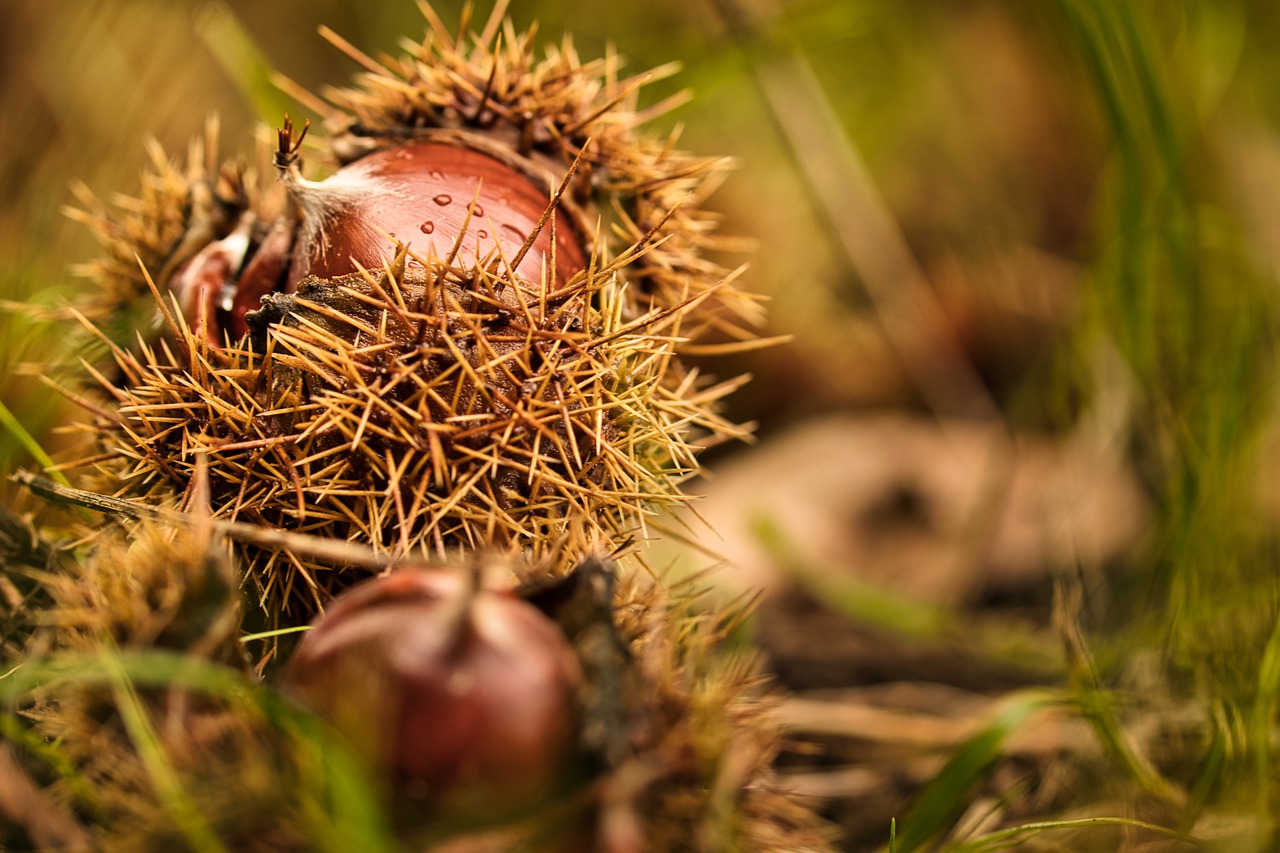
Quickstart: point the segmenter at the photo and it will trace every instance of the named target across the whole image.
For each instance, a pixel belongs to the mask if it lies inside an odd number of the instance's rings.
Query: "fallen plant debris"
[[[424,39],[416,5],[323,0],[60,4],[13,0],[0,35],[0,108],[16,129],[1,139],[0,468],[0,592],[0,849],[763,850],[1260,853],[1277,847],[1280,805],[1275,363],[1280,133],[1273,104],[1280,20],[1262,0],[1183,4],[775,2],[534,3],[475,17],[462,0],[434,0]],[[385,754],[449,708],[488,709],[510,661],[557,662],[543,693],[563,714],[511,714],[483,725],[510,745],[514,723],[535,722],[530,749],[511,748],[510,789],[490,788],[491,756],[460,734],[456,752],[404,773]],[[287,685],[298,654],[346,609],[363,634],[335,644],[350,674],[308,691]],[[728,232],[759,237],[747,295]],[[530,629],[514,649],[491,634],[493,607]],[[66,275],[66,260],[91,257],[92,230],[104,243],[86,284]],[[79,228],[59,221],[69,175],[94,188],[75,191]],[[717,189],[725,165],[678,149],[733,153],[743,172]],[[378,680],[363,709],[344,713],[344,694]],[[334,90],[334,59],[360,75]],[[386,601],[360,598],[384,582],[400,590]],[[304,37],[323,20],[350,36]],[[732,441],[758,420],[758,446]]]
[[[448,33],[427,5],[428,35],[399,59],[367,57],[333,34],[329,38],[367,70],[357,88],[298,98],[323,117],[326,141],[285,117],[269,162],[252,169],[218,161],[215,124],[180,169],[157,152],[139,199],[112,208],[82,191],[79,214],[101,238],[106,258],[87,269],[95,287],[78,308],[82,326],[110,349],[111,361],[86,365],[90,387],[65,389],[85,409],[97,456],[61,467],[79,481],[68,487],[28,473],[16,479],[47,500],[93,510],[53,544],[15,518],[3,528],[5,561],[32,569],[42,602],[16,600],[11,615],[26,660],[0,691],[28,745],[0,804],[36,803],[14,843],[86,837],[103,850],[404,850],[829,850],[830,834],[806,803],[788,793],[770,767],[780,745],[773,692],[749,655],[719,649],[744,612],[711,606],[695,583],[666,583],[642,561],[649,517],[678,501],[702,445],[748,434],[719,414],[720,402],[746,379],[716,383],[682,361],[682,347],[715,338],[728,351],[756,346],[756,301],[733,285],[736,274],[707,259],[715,219],[699,207],[724,164],[679,153],[639,128],[663,107],[639,110],[636,91],[655,75],[621,78],[615,58],[584,63],[567,40],[544,53],[496,7],[478,32]],[[330,164],[328,177],[304,178],[304,155]],[[126,316],[157,319],[120,335]]]

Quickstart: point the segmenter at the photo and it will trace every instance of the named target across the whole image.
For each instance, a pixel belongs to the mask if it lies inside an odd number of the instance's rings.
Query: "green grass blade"
[[[846,568],[810,562],[777,524],[764,516],[753,519],[751,530],[775,565],[817,600],[855,622],[922,641],[960,641],[965,647],[979,650],[982,655],[1032,672],[1055,673],[1061,669],[1059,650],[1044,634],[1014,623],[988,619],[981,623],[957,615],[943,607],[909,597],[886,587],[859,579]]]
[[[70,487],[70,483],[62,472],[57,470],[52,470],[55,464],[53,460],[34,437],[22,424],[9,408],[0,400],[0,427],[4,428],[52,479],[63,485]]]
[[[305,818],[313,849],[344,853],[351,850],[391,853],[395,848],[376,789],[363,767],[323,721],[271,690],[249,683],[240,673],[207,661],[168,651],[148,650],[72,656],[30,662],[0,681],[0,703],[15,704],[38,692],[52,694],[71,686],[108,686],[116,689],[121,715],[144,761],[158,783],[175,820],[181,819],[195,850],[221,850],[221,842],[202,831],[202,817],[181,790],[137,695],[137,688],[186,689],[238,704],[263,717],[296,752],[305,783],[295,794],[294,803]]]
[[[932,838],[939,837],[952,827],[970,801],[975,787],[1002,754],[1007,740],[1035,713],[1045,708],[1063,703],[1061,695],[1042,690],[1029,690],[1013,694],[1006,698],[1000,710],[987,725],[958,748],[947,763],[918,796],[908,813],[904,816],[902,832],[897,837],[897,849],[902,853],[912,853]]]
[[[239,638],[239,642],[244,643],[277,637],[295,633],[305,632],[311,629],[312,625],[302,625],[276,629],[244,635]]]
[[[1249,716],[1249,743],[1253,755],[1256,789],[1261,816],[1267,823],[1271,823],[1269,804],[1273,759],[1270,746],[1274,736],[1277,705],[1280,700],[1280,619],[1278,619],[1266,645],[1257,677],[1258,682],[1253,704]]]
[[[949,848],[947,853],[987,853],[1014,848],[1047,831],[1117,826],[1140,829],[1199,846],[1203,844],[1197,839],[1154,824],[1131,818],[1117,817],[1094,817],[1079,819],[1048,821],[1025,824],[998,831]]]
[[[940,608],[916,601],[851,576],[847,571],[833,570],[807,565],[804,560],[797,557],[799,551],[780,528],[770,518],[758,517],[753,521],[752,530],[756,538],[764,547],[772,560],[790,576],[811,592],[818,600],[857,621],[918,638],[938,638],[944,635],[948,625],[947,613]]]
[[[115,655],[104,653],[101,657],[105,676],[111,684],[120,718],[149,775],[156,794],[192,848],[197,853],[223,853],[226,849],[194,803],[183,788],[177,772],[171,763],[132,682]]]

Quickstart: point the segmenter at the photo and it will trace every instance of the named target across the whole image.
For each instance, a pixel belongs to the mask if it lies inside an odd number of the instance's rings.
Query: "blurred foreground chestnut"
[[[366,581],[336,598],[300,644],[285,673],[285,689],[328,719],[391,783],[394,797],[421,820],[498,821],[539,805],[564,787],[574,750],[578,720],[577,697],[582,678],[578,660],[559,628],[536,608],[511,595],[475,588],[466,575],[443,571],[403,570]]]

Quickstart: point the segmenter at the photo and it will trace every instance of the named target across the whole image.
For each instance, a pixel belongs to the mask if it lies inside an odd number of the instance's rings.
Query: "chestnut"
[[[372,152],[340,169],[321,182],[302,179],[295,159],[283,163],[284,181],[295,208],[298,224],[286,289],[290,292],[307,276],[331,278],[357,272],[359,267],[380,269],[393,259],[396,242],[423,256],[447,257],[460,236],[458,266],[515,263],[515,274],[531,282],[543,281],[562,286],[587,265],[581,238],[563,215],[556,218],[554,267],[552,263],[552,228],[545,224],[528,250],[520,252],[551,202],[551,187],[539,187],[532,179],[509,164],[481,151],[439,142],[411,141]]]
[[[575,652],[557,625],[533,606],[510,594],[475,588],[464,573],[405,569],[368,580],[337,596],[303,639],[285,670],[284,689],[331,722],[389,783],[400,812],[409,801],[420,820],[490,821],[529,810],[563,789],[569,779],[578,728],[578,695],[583,678]]]

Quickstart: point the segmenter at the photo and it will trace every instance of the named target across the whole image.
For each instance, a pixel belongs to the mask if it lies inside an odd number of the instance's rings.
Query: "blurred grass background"
[[[759,447],[718,449],[713,466],[786,447],[782,469],[856,478],[856,457],[891,457],[886,466],[916,464],[912,478],[1000,479],[1029,458],[1031,446],[1056,454],[1083,445],[1129,480],[1093,472],[1099,489],[1133,482],[1141,523],[1113,536],[1124,543],[1090,556],[1072,543],[1036,553],[1021,585],[932,599],[928,590],[995,565],[973,531],[931,551],[913,527],[884,542],[912,557],[880,580],[898,603],[856,584],[871,551],[848,549],[815,569],[804,528],[765,516],[770,568],[794,579],[799,564],[823,576],[802,586],[844,623],[876,622],[875,648],[913,648],[935,637],[938,605],[972,637],[1016,611],[1013,643],[1043,645],[1028,679],[1062,691],[1101,737],[1103,770],[1051,804],[1061,814],[1136,817],[1217,839],[1218,850],[1264,850],[1274,843],[1280,788],[1274,745],[1280,666],[1274,337],[1280,237],[1279,9],[1263,0],[1185,2],[927,0],[653,0],[642,5],[534,1],[513,9],[518,25],[537,22],[548,41],[569,31],[586,57],[615,46],[633,70],[677,60],[686,72],[653,88],[651,102],[687,86],[697,97],[658,125],[682,124],[684,148],[735,157],[740,167],[715,197],[728,231],[754,240],[749,286],[771,297],[770,332],[794,336],[790,344],[712,366],[757,376],[733,404],[735,417],[760,423]],[[86,285],[67,271],[95,254],[88,232],[60,215],[75,180],[103,195],[135,193],[149,135],[176,156],[216,112],[226,154],[251,155],[253,128],[307,112],[265,83],[268,67],[313,90],[345,82],[357,69],[315,33],[324,23],[366,51],[391,50],[425,26],[414,3],[345,0],[161,2],[156,0],[0,0],[0,299],[56,307]],[[842,792],[850,804],[830,813],[850,829],[850,850],[884,844],[890,817],[904,814],[896,849],[912,850],[934,837],[965,838],[964,820],[1031,711],[1003,714],[897,799]],[[36,377],[75,358],[76,336],[31,309],[0,313],[0,399],[42,444],[57,451],[67,440],[52,432],[69,414]],[[863,485],[878,516],[836,519],[842,530],[871,522],[875,535],[922,514],[918,487],[903,488],[900,473]],[[14,435],[0,431],[0,472],[34,464]],[[1084,591],[1074,610],[1059,596],[1057,631],[1048,627],[1055,580]],[[793,688],[864,684],[870,677],[847,666],[827,683],[790,679]],[[1011,685],[986,669],[963,686],[996,697]],[[1152,840],[1130,828],[1094,842],[1103,850]],[[785,677],[788,651],[769,642],[767,605],[758,632]],[[1015,502],[1041,487],[1034,470],[1002,497]],[[913,677],[955,683],[941,663]],[[820,423],[830,439],[784,440]],[[1125,732],[1138,720],[1160,731],[1144,741]],[[791,635],[830,623],[783,619]],[[434,3],[446,22],[459,20],[460,3]],[[940,435],[923,444],[902,439],[913,428]],[[1119,511],[1083,523],[1086,534],[1114,521]],[[908,427],[865,431],[892,416]],[[972,445],[979,461],[955,467]]]

